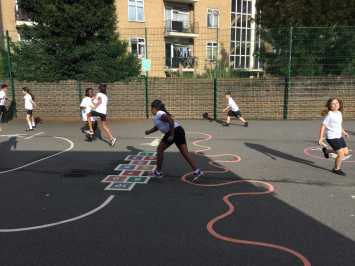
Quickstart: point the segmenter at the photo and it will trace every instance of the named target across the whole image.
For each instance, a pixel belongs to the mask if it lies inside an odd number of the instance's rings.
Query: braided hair
[[[151,107],[156,109],[160,111],[164,111],[167,115],[171,116],[171,115],[167,110],[164,103],[162,101],[157,99],[158,100],[154,100],[151,105]]]

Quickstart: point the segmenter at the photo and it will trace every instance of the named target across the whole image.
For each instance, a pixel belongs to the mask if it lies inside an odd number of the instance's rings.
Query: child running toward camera
[[[33,110],[36,105],[36,104],[34,101],[34,97],[32,93],[30,92],[29,88],[25,87],[21,90],[23,90],[24,97],[24,101],[26,114],[26,119],[28,126],[29,127],[25,130],[28,131],[33,131],[36,126],[35,121],[33,115]]]
[[[8,100],[7,96],[8,86],[7,84],[3,84],[1,85],[0,94],[0,123],[2,123],[3,119],[4,114],[5,116],[6,110],[6,101]],[[2,129],[0,126],[0,131],[1,133]]]
[[[166,109],[162,101],[158,100],[154,100],[151,105],[151,111],[154,116],[154,126],[152,129],[145,131],[145,134],[148,135],[153,133],[159,130],[161,133],[165,134],[159,145],[157,149],[157,167],[153,174],[160,179],[162,176],[162,167],[164,155],[164,151],[173,144],[175,143],[181,153],[185,159],[189,164],[193,170],[194,177],[198,177],[204,174],[199,168],[197,168],[196,164],[192,158],[188,151],[184,128],[180,124],[180,123],[174,120],[170,114]]]
[[[88,115],[91,111],[93,107],[93,102],[92,102],[95,97],[95,96],[94,92],[92,88],[87,88],[85,91],[85,96],[82,100],[80,106],[81,111],[82,115],[82,119],[84,123],[84,125],[82,128],[82,132],[89,130]],[[95,117],[91,117],[91,120],[93,124],[93,127],[94,135],[91,135],[87,134],[87,141],[91,141],[95,139],[96,132],[97,128],[97,121]]]
[[[230,124],[231,118],[233,116],[240,120],[244,125],[246,127],[248,127],[248,123],[242,116],[240,109],[232,97],[230,92],[228,92],[225,94],[226,100],[227,98],[228,103],[227,107],[222,111],[224,112],[228,112],[226,121],[224,125],[227,126],[231,125]]]
[[[341,170],[342,162],[345,157],[349,155],[349,150],[343,136],[348,138],[349,136],[342,126],[343,120],[342,111],[343,113],[343,103],[339,98],[334,97],[329,99],[326,104],[326,110],[321,113],[326,116],[321,126],[320,131],[319,144],[323,147],[322,150],[324,154],[325,158],[329,158],[329,153],[324,142],[325,139],[331,147],[336,153],[337,156],[335,162],[335,166],[332,171],[338,175],[344,176],[347,174]]]
[[[107,107],[108,103],[107,90],[107,85],[103,84],[101,84],[98,89],[99,91],[93,101],[92,111],[88,113],[87,118],[89,126],[89,130],[85,132],[92,136],[94,135],[93,123],[92,122],[92,117],[100,117],[103,130],[109,139],[110,143],[112,147],[116,144],[117,138],[113,137],[113,136],[107,122]]]

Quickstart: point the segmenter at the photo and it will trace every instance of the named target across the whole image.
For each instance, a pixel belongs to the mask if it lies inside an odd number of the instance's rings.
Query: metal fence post
[[[17,109],[16,103],[15,86],[13,74],[12,63],[11,53],[10,40],[9,32],[7,30],[6,32],[6,44],[7,60],[8,76],[12,93],[12,102],[11,106],[12,110],[11,111],[13,115],[14,113],[14,117],[16,117]]]
[[[213,81],[213,90],[214,94],[213,99],[214,103],[213,104],[213,114],[214,120],[217,120],[218,119],[217,114],[218,103],[217,105],[218,98],[217,100],[218,96],[218,85],[217,78],[214,78]]]
[[[144,80],[145,96],[145,109],[146,117],[148,120],[149,116],[149,78],[148,71],[146,71]],[[148,59],[148,36],[147,29],[145,26],[145,59]]]
[[[294,29],[291,25],[289,33],[289,52],[288,65],[288,69],[287,78],[285,79],[286,85],[285,83],[284,102],[284,108],[283,117],[286,121],[288,119],[289,113],[289,95],[291,87],[291,83],[292,67],[292,61],[293,41],[293,29]]]

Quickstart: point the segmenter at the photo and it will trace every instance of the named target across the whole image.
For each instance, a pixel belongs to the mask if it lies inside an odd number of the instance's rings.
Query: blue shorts
[[[334,151],[338,151],[339,150],[347,147],[347,145],[344,139],[345,138],[337,138],[335,139],[327,139],[328,144],[332,147]]]

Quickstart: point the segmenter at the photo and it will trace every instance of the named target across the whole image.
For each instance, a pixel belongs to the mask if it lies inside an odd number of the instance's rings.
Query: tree
[[[289,53],[291,33],[291,26],[293,27],[292,38],[292,74],[297,75],[333,75],[354,74],[355,66],[355,26],[355,15],[355,1],[351,0],[288,0],[282,1],[262,0],[258,0],[257,3],[258,14],[257,21],[260,26],[262,38],[264,41],[263,48],[260,52],[260,56],[265,65],[267,71],[274,74],[286,75],[288,71]]]
[[[112,82],[139,75],[140,71],[140,62],[134,55],[127,53],[127,43],[119,40],[116,30],[116,20],[114,0],[19,0],[19,8],[23,9],[35,22],[33,26],[28,26],[23,29],[29,40],[14,44],[14,70],[17,79],[25,80],[50,81],[72,79],[99,82]]]

